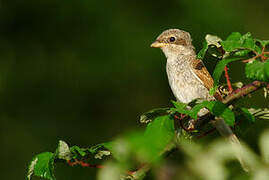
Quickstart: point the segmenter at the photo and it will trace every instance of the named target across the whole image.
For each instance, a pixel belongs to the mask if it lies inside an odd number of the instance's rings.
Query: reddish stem
[[[225,72],[225,76],[228,87],[229,92],[231,93],[233,90],[230,80],[230,78],[228,72],[228,68],[226,65],[224,69]]]
[[[98,168],[102,168],[105,166],[92,164],[77,160],[76,158],[74,162],[72,162],[69,160],[67,161],[68,165],[72,166],[79,165],[83,167],[87,167]]]
[[[179,120],[180,126],[182,129],[188,132],[195,130],[194,128],[186,128],[183,123],[182,120],[187,116],[183,114],[182,115],[181,113],[179,118],[178,115],[175,114],[174,117],[174,119]]]

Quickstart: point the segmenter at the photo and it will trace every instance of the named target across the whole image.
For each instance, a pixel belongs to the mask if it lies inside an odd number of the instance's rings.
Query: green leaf
[[[240,38],[243,36],[238,32],[234,32],[230,34],[226,40],[221,42],[222,46],[223,47],[225,51],[230,52],[234,50],[239,47],[240,47]]]
[[[85,148],[81,148],[75,145],[76,146],[72,146],[70,149],[70,150],[73,155],[72,159],[73,158],[75,159],[81,156],[82,157],[83,157],[88,153],[86,151],[88,150]]]
[[[263,81],[265,82],[269,82],[269,60],[265,61],[267,62],[262,62],[258,60],[254,60],[254,61],[247,63],[245,67],[245,71],[246,77],[250,79]]]
[[[199,52],[197,55],[197,59],[203,59],[207,51],[208,47],[208,44],[205,40],[203,43],[203,47]]]
[[[163,116],[156,118],[153,122],[149,123],[146,129],[145,134],[145,138],[148,140],[153,142],[152,145],[155,148],[159,151],[163,150],[166,146],[172,139],[174,136],[175,131],[174,126],[174,122],[172,118],[168,115],[167,116]]]
[[[227,64],[235,61],[242,60],[242,58],[238,57],[234,57],[236,58],[230,58],[224,59],[218,62],[218,63],[215,68],[212,77],[213,75],[214,83],[214,87],[216,90],[216,86],[218,86],[219,82],[219,81],[224,70],[224,68]]]
[[[242,107],[240,108],[243,113],[243,114],[248,121],[251,122],[255,122],[255,117],[251,114],[247,108]]]
[[[235,118],[234,114],[231,109],[229,109],[226,105],[219,101],[205,101],[200,104],[196,105],[197,107],[198,105],[197,110],[195,106],[193,109],[196,109],[196,113],[199,108],[201,108],[200,109],[204,107],[208,109],[212,114],[218,117],[222,117],[227,124],[232,126],[233,124],[234,126]]]
[[[260,48],[255,44],[255,40],[254,40],[249,32],[244,35],[242,35],[238,32],[233,32],[226,40],[221,42],[223,48],[226,52],[230,52],[244,50],[248,49],[249,50],[255,51],[259,53],[261,52],[261,48]]]
[[[56,180],[56,179],[53,173],[54,169],[54,160],[55,156],[54,153],[48,152],[44,152],[35,156],[31,162],[30,163],[27,176],[27,179],[30,180],[32,175],[44,178],[51,180]]]
[[[165,115],[169,114],[169,109],[171,108],[157,108],[152,110],[151,110],[145,113],[140,116],[140,122],[143,123],[148,123],[155,119],[156,117]]]
[[[267,78],[268,80],[269,78],[269,60],[267,60],[264,64],[264,69],[265,75]]]
[[[98,144],[89,148],[87,148],[88,151],[93,154],[98,153],[99,150],[104,150],[105,149],[109,150],[110,146],[109,147],[110,142],[105,143],[99,144]]]
[[[70,148],[70,152],[72,153],[72,158],[75,159],[79,158],[80,157],[85,157],[86,155],[95,154],[95,158],[99,158],[103,156],[104,155],[110,155],[110,153],[108,153],[111,148],[111,142],[106,142],[108,143],[104,143],[93,146],[89,148],[81,148],[75,145]]]
[[[237,51],[232,55],[235,56],[240,56],[238,57],[242,56],[240,57],[245,56],[246,56],[252,51],[248,50],[239,50],[241,51]]]
[[[174,123],[173,119],[168,115],[158,117],[153,121],[148,124],[145,133],[139,132],[135,132],[129,133],[123,137],[119,138],[112,143],[112,151],[113,157],[123,164],[130,164],[137,160],[139,164],[144,163],[150,163],[156,161],[160,159],[162,154],[165,150],[165,149],[172,140],[175,134]]]
[[[176,108],[173,108],[169,109],[173,112],[175,112],[175,111],[180,113],[183,114],[188,114],[189,110],[187,108],[187,104],[186,104],[179,102],[175,101],[171,101],[172,103],[175,107]]]
[[[198,117],[198,113],[202,108],[206,108],[214,115],[220,117],[222,117],[227,124],[229,125],[233,125],[235,121],[235,117],[234,114],[226,105],[219,101],[203,101],[203,102],[196,104],[193,108],[188,110],[186,107],[187,107],[187,105],[183,103],[177,102],[173,102],[173,103],[176,108],[172,109],[173,110],[180,113],[185,114],[189,116],[194,119],[197,119]]]

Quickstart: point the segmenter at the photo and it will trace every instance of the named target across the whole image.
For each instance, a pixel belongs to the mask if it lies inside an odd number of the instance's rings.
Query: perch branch
[[[246,95],[254,92],[264,86],[266,86],[265,83],[259,81],[255,81],[241,88],[237,89],[225,98],[222,102],[225,104],[231,104],[234,100]]]
[[[222,99],[222,103],[227,104],[232,104],[235,100],[252,93],[263,87],[267,87],[265,88],[269,89],[269,84],[267,84],[263,82],[257,81],[255,81],[249,84],[244,86],[245,87],[239,88],[237,89],[230,94],[223,100]],[[212,119],[212,115],[209,113],[208,113],[203,116],[202,116],[195,121],[192,121],[190,125],[188,126],[194,127],[196,130],[204,124],[208,122]]]

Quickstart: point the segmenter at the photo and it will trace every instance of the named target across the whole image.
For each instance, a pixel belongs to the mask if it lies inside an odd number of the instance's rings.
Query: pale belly
[[[177,100],[184,103],[188,103],[196,99],[212,100],[212,96],[209,95],[209,93],[208,89],[204,87],[202,83],[193,75],[191,71],[182,70],[180,71],[171,69],[167,69],[167,73],[169,82],[169,84],[173,93]]]

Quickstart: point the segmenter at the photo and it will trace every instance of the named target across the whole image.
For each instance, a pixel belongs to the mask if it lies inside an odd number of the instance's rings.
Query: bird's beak
[[[156,41],[152,43],[150,47],[155,48],[160,48],[165,46],[167,44],[163,43],[159,42],[160,41]]]

